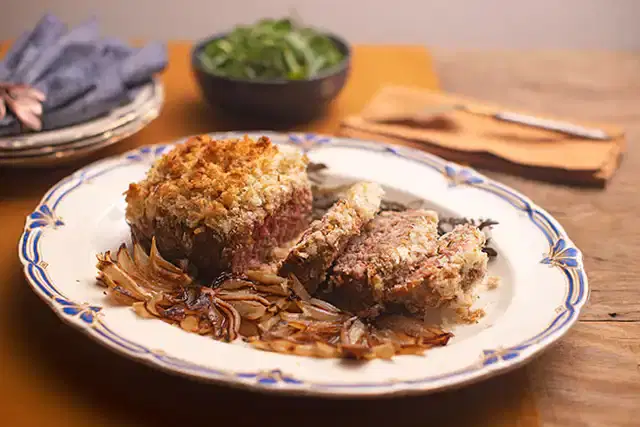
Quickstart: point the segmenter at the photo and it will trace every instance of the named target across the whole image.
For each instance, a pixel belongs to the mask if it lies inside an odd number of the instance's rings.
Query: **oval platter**
[[[19,254],[29,284],[63,320],[116,352],[169,372],[197,379],[268,392],[335,397],[359,397],[424,393],[463,385],[496,375],[522,365],[565,334],[576,321],[590,294],[580,252],[554,218],[523,195],[472,170],[417,150],[371,142],[309,134],[248,133],[254,137],[266,135],[279,144],[293,144],[306,152],[312,161],[328,165],[328,178],[372,180],[385,186],[390,196],[398,201],[422,199],[427,206],[443,214],[477,218],[491,218],[499,223],[492,231],[492,243],[500,255],[490,263],[489,274],[501,277],[501,284],[495,289],[482,289],[474,307],[485,309],[486,315],[476,324],[450,326],[454,336],[448,345],[427,351],[424,356],[407,355],[397,356],[390,361],[378,360],[357,364],[331,359],[318,359],[258,351],[240,343],[228,344],[187,332],[159,320],[139,318],[131,308],[111,305],[96,282],[96,254],[115,249],[123,242],[131,242],[124,216],[125,204],[123,193],[131,182],[141,179],[154,160],[172,148],[172,144],[147,146],[85,167],[52,187],[27,219],[19,245]],[[239,137],[245,133],[211,134],[215,137]]]

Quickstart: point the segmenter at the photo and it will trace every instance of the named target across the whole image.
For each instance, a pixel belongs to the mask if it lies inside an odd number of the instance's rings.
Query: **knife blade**
[[[474,114],[478,114],[488,116],[498,120],[548,130],[579,137],[596,140],[609,140],[613,138],[605,131],[601,129],[585,127],[568,122],[541,118],[524,114],[506,111],[498,112],[478,111],[463,105],[458,105],[457,109]]]

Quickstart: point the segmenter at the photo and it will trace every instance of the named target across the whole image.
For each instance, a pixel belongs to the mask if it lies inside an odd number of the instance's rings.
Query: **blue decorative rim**
[[[59,182],[47,192],[37,207],[27,218],[24,232],[19,243],[19,252],[25,274],[35,291],[50,304],[62,319],[98,338],[100,342],[111,348],[165,370],[185,375],[193,375],[206,380],[225,382],[232,385],[279,391],[333,396],[403,394],[429,391],[440,388],[433,385],[444,380],[448,380],[448,386],[476,381],[496,371],[505,371],[525,362],[544,347],[562,336],[577,319],[581,308],[587,301],[589,294],[587,278],[583,266],[581,253],[572,243],[560,225],[546,212],[519,193],[472,170],[411,148],[310,134],[291,134],[285,136],[288,142],[308,151],[326,144],[336,147],[348,147],[388,153],[426,166],[446,176],[450,186],[469,186],[492,194],[507,202],[517,210],[525,213],[549,242],[549,253],[539,261],[559,269],[565,274],[567,286],[563,305],[556,310],[556,315],[546,328],[528,339],[511,347],[485,351],[480,361],[460,370],[441,375],[409,380],[351,383],[310,382],[297,379],[278,370],[254,372],[227,372],[184,361],[130,341],[112,330],[102,320],[101,307],[78,303],[70,300],[57,289],[48,276],[46,269],[47,265],[39,249],[39,243],[46,229],[65,226],[64,219],[57,216],[56,209],[63,199],[87,181],[133,162],[151,162],[171,148],[173,144],[148,146],[125,153],[120,158],[102,160],[86,167]],[[282,137],[271,132],[246,132],[252,134]],[[235,132],[226,134],[211,134],[226,137],[245,134]]]

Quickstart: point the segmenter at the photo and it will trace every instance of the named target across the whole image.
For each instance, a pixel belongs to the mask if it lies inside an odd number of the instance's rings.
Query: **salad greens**
[[[238,26],[223,38],[213,41],[206,46],[199,58],[205,69],[214,74],[239,79],[278,79],[297,80],[310,78],[342,61],[344,55],[330,38],[316,30],[298,25],[289,18],[276,20],[272,19],[263,19],[250,26]]]

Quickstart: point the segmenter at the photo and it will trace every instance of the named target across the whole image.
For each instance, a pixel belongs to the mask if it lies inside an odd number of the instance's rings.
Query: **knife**
[[[538,117],[512,112],[505,111],[501,112],[492,112],[476,110],[463,105],[456,105],[454,109],[458,110],[491,117],[497,120],[543,129],[594,140],[609,140],[613,138],[605,131],[601,129],[585,127],[567,122],[547,119],[543,119]]]
[[[517,113],[509,111],[503,111],[495,112],[489,109],[468,106],[461,104],[446,104],[426,107],[416,113],[400,112],[391,114],[386,113],[382,116],[370,114],[364,117],[369,120],[381,122],[388,122],[408,120],[426,124],[433,122],[436,118],[441,117],[452,111],[461,111],[502,121],[542,129],[553,131],[564,134],[588,139],[605,141],[613,139],[620,135],[612,135],[601,129],[585,127],[564,121],[545,119],[525,114]]]

